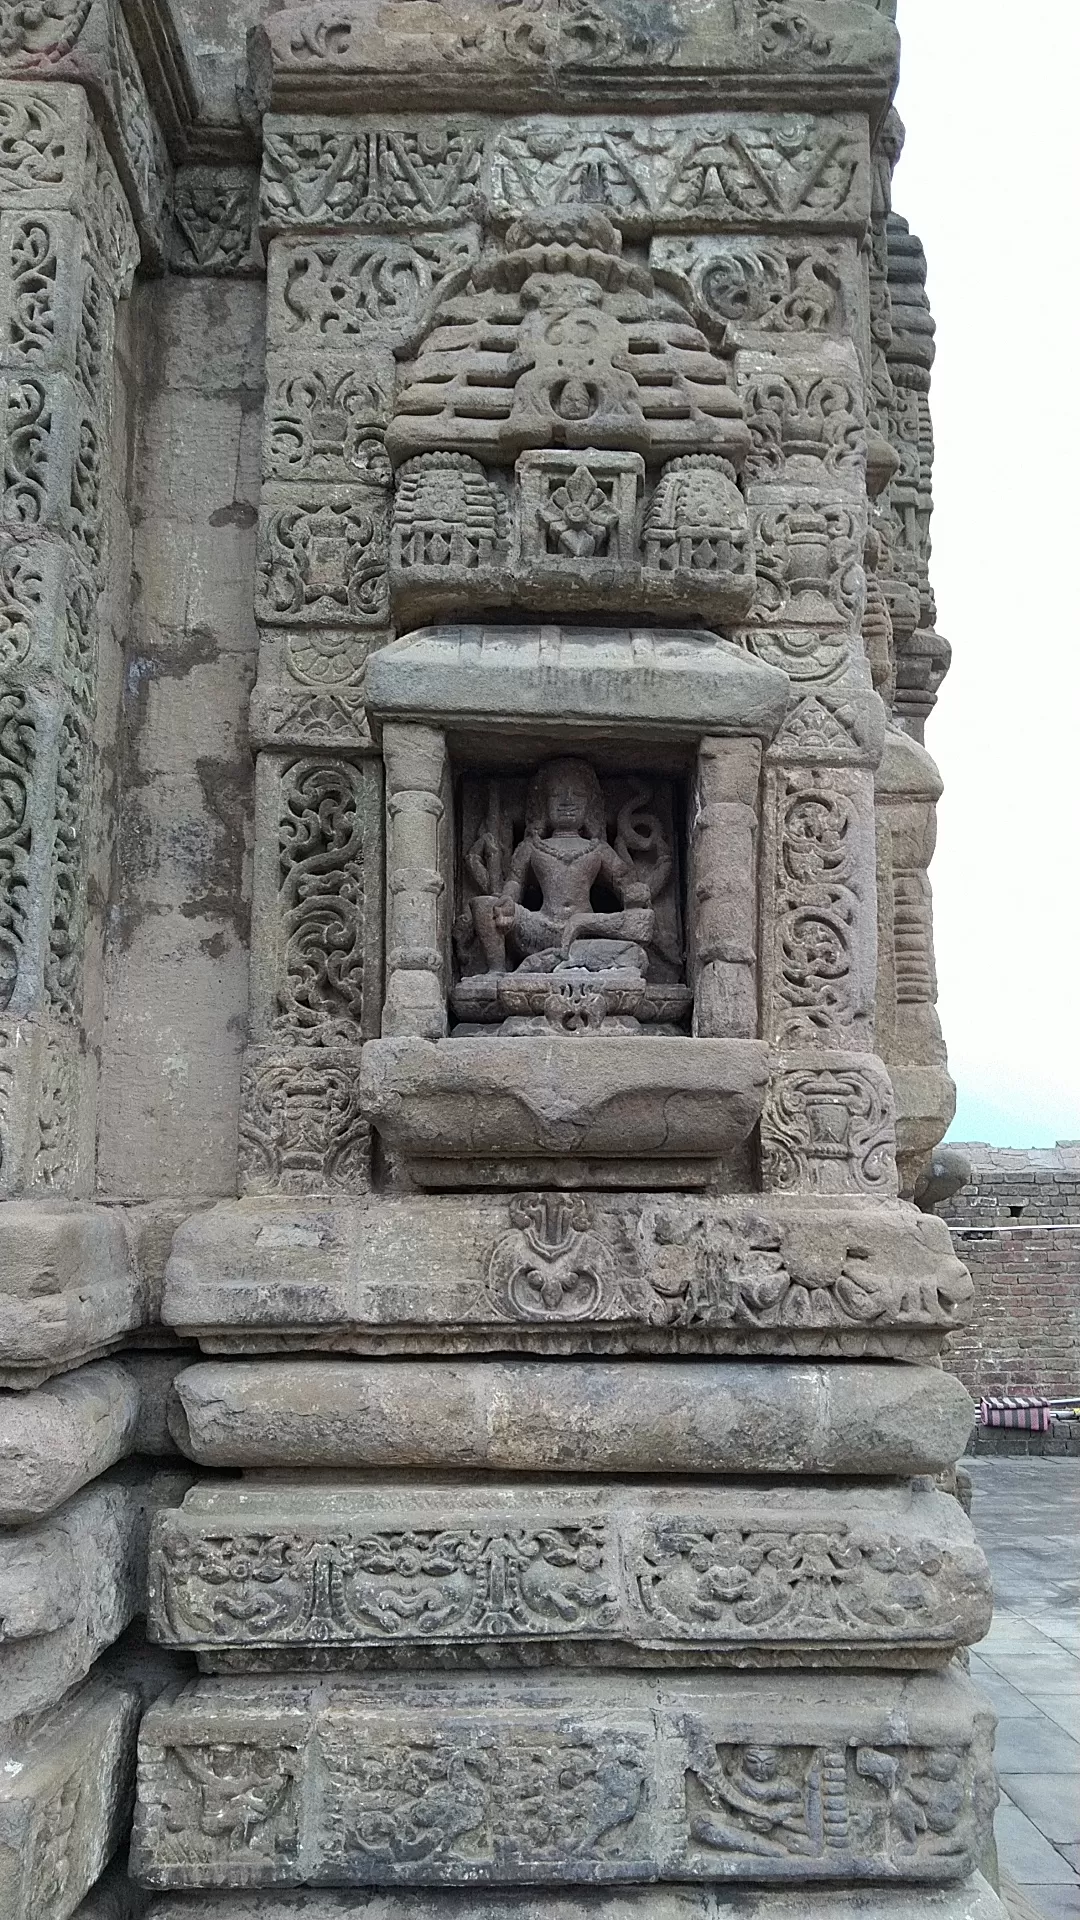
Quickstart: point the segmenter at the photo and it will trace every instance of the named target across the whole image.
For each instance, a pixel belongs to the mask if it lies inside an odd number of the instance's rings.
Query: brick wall
[[[1080,1391],[1080,1146],[1069,1143],[1052,1150],[995,1150],[977,1143],[964,1148],[973,1162],[973,1182],[938,1210],[951,1226],[958,1255],[969,1268],[977,1291],[969,1327],[950,1339],[946,1362],[975,1395],[1030,1394],[1053,1398]]]
[[[938,1210],[952,1227],[1003,1225],[1016,1221],[1026,1226],[1080,1225],[1080,1143],[1060,1143],[1055,1149],[994,1149],[981,1143],[969,1143],[958,1149],[972,1160],[973,1182]]]

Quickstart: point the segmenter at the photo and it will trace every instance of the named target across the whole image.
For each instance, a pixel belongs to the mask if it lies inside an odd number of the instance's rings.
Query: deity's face
[[[777,1775],[778,1757],[776,1749],[769,1747],[754,1747],[747,1750],[743,1759],[744,1770],[752,1778],[761,1783],[770,1781]]]
[[[547,818],[550,831],[566,834],[582,834],[589,811],[590,787],[582,774],[568,770],[550,784],[547,797]]]

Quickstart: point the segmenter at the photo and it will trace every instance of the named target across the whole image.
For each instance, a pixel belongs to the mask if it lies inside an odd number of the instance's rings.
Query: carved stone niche
[[[756,854],[762,746],[779,724],[787,694],[786,676],[715,636],[619,629],[433,628],[382,648],[369,664],[369,718],[384,747],[388,813],[387,981],[381,1038],[364,1049],[362,1102],[373,1123],[421,1186],[703,1185],[727,1156],[743,1154],[762,1107],[766,1050],[760,1041],[756,968]]]
[[[623,258],[621,235],[597,208],[572,207],[519,218],[463,284],[454,279],[404,376],[385,444],[398,469],[389,561],[394,615],[398,627],[467,607],[594,613],[599,610],[718,621],[745,616],[755,595],[754,544],[737,473],[751,443],[728,365],[688,307],[656,284],[644,266]]]
[[[508,772],[467,772],[459,777],[456,800],[455,953],[451,1035],[549,1033],[676,1033],[688,1029],[694,994],[687,983],[684,920],[686,799],[684,782],[669,774],[599,772],[585,757],[562,756],[545,761],[530,777]]]

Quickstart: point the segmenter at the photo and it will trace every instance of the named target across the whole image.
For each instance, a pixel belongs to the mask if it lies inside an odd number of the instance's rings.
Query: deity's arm
[[[502,890],[502,896],[516,904],[520,904],[532,868],[533,854],[531,840],[527,837],[519,843],[512,857],[509,874]]]
[[[605,843],[601,853],[601,873],[608,882],[624,907],[650,907],[652,897],[648,886],[638,879],[632,866],[619,855],[610,845]]]

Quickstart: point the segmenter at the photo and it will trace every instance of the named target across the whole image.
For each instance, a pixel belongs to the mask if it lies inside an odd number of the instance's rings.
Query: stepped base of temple
[[[736,1891],[682,1887],[629,1887],[612,1891],[594,1890],[495,1893],[428,1890],[365,1892],[324,1890],[171,1894],[153,1900],[147,1920],[1009,1920],[1006,1908],[984,1879],[977,1874],[957,1889],[912,1891],[907,1889],[801,1889],[791,1892],[743,1888]]]

